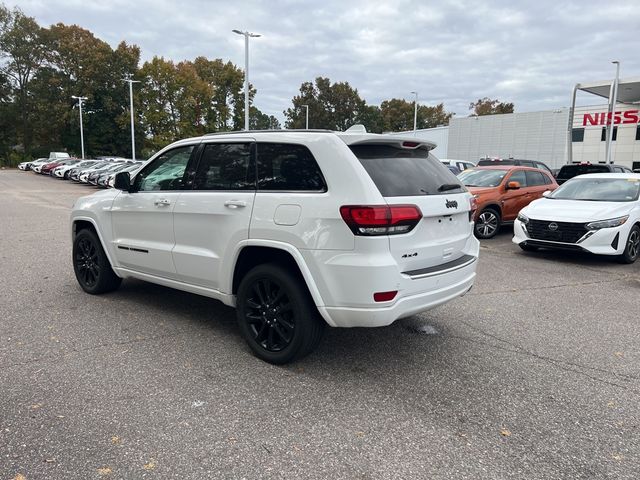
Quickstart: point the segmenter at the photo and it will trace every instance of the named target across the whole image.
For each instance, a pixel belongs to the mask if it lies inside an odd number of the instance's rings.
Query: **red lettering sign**
[[[582,126],[600,126],[607,125],[612,123],[615,125],[624,124],[635,124],[640,123],[640,110],[628,110],[623,112],[619,111],[614,112],[612,115],[608,112],[592,113],[583,113]],[[612,121],[612,117],[613,115],[613,122]]]

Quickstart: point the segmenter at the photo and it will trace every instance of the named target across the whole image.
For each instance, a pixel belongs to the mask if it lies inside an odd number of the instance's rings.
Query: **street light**
[[[83,100],[87,100],[87,97],[81,96],[72,96],[71,98],[78,100],[79,112],[80,125],[81,147],[82,158],[84,159],[85,157],[84,145],[83,132],[82,108],[82,106]]]
[[[606,124],[606,135],[607,133],[606,142],[606,163],[610,164],[613,163],[612,152],[612,145],[614,126],[615,109],[617,102],[617,97],[619,80],[620,62],[618,61],[610,62],[616,65],[616,74],[615,79],[610,88],[610,101],[608,111],[608,116]]]
[[[417,116],[418,96],[418,92],[414,91],[410,92],[415,95],[414,108],[414,135],[416,135],[417,127]]]
[[[306,125],[305,129],[308,130],[309,128],[309,106],[307,105],[302,105],[300,106],[305,107],[306,111],[306,121],[305,125]]]
[[[133,161],[136,159],[135,152],[134,121],[133,102],[133,83],[140,83],[140,81],[135,81],[129,75],[129,78],[121,79],[129,84],[130,102],[131,126],[131,136],[132,156]]]
[[[245,130],[248,131],[249,129],[249,37],[260,37],[261,35],[248,32],[249,31],[242,31],[234,29],[232,32],[241,35],[245,36]]]

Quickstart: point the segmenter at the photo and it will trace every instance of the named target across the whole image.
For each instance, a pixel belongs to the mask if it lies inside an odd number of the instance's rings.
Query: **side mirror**
[[[126,191],[130,191],[131,185],[131,180],[129,172],[119,172],[115,174],[114,183],[114,188],[119,190]]]
[[[552,192],[551,190],[547,190],[542,193],[543,198],[544,197],[549,197]]]
[[[516,190],[521,188],[520,183],[516,181],[511,181],[507,183],[506,189],[511,189]]]

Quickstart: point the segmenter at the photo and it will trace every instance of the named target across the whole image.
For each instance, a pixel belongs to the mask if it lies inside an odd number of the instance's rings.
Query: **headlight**
[[[522,213],[518,213],[517,218],[519,221],[526,225],[527,224],[529,223],[529,218],[525,215]]]
[[[598,229],[617,227],[623,225],[628,219],[629,215],[621,217],[600,221],[592,222],[587,224],[586,227],[589,230],[600,230]]]

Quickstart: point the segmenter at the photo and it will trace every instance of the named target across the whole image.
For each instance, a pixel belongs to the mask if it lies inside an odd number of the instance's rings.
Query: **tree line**
[[[177,62],[156,56],[140,65],[140,47],[122,41],[115,49],[81,26],[58,23],[45,28],[17,8],[11,9],[0,3],[0,158],[4,164],[14,164],[22,159],[46,155],[50,151],[63,149],[80,154],[79,116],[74,96],[84,96],[83,115],[85,150],[89,156],[131,154],[129,91],[125,79],[132,79],[139,83],[134,84],[134,120],[136,151],[144,158],[171,142],[181,138],[209,133],[242,129],[244,124],[244,71],[229,61],[202,57]],[[304,82],[292,100],[292,107],[284,111],[285,128],[306,128],[306,104],[309,111],[309,128],[344,130],[356,123],[362,123],[372,132],[412,130],[414,123],[414,102],[401,99],[384,100],[380,105],[369,105],[348,82],[332,82],[327,78],[319,77],[313,82]],[[441,103],[435,106],[418,105],[417,128],[426,128],[447,124],[452,115]],[[280,129],[280,122],[272,115],[267,115],[251,104],[257,90],[250,85],[250,129]],[[514,106],[485,98],[470,107],[476,114],[505,113]]]

